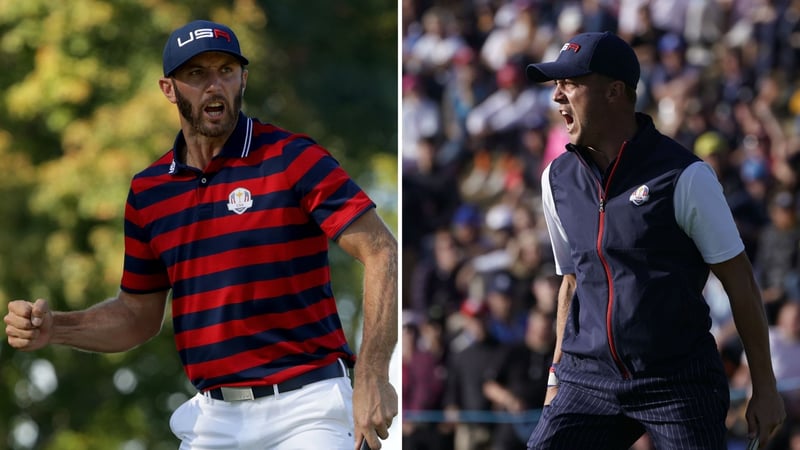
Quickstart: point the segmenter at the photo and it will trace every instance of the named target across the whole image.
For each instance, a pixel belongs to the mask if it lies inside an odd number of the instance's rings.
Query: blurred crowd
[[[404,449],[502,450],[523,448],[533,425],[530,412],[541,407],[555,339],[554,320],[560,279],[555,273],[547,232],[540,210],[540,175],[549,162],[563,151],[567,138],[551,98],[553,85],[528,83],[523,70],[528,63],[554,60],[564,42],[579,32],[615,31],[633,46],[642,64],[637,109],[652,115],[658,128],[690,149],[715,168],[756,272],[768,317],[776,378],[784,390],[789,419],[771,448],[800,450],[800,390],[790,388],[800,377],[800,227],[798,223],[800,151],[800,0],[592,0],[555,2],[542,0],[403,0],[402,7],[402,95],[403,371]],[[744,409],[749,382],[746,364],[723,289],[712,276],[705,290],[716,336],[734,394],[728,423],[731,449],[740,448],[746,433]],[[634,448],[651,449],[646,436]],[[485,411],[483,416],[467,418],[466,412]],[[442,415],[413,415],[434,410]]]

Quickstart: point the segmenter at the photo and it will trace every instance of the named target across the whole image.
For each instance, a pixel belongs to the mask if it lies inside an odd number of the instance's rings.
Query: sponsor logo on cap
[[[580,50],[581,46],[578,44],[574,43],[570,43],[568,42],[563,45],[560,51],[561,52],[567,51],[568,50],[572,51],[576,53]]]

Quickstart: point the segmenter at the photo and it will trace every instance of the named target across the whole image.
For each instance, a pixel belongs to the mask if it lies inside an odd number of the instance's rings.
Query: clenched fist
[[[22,300],[16,300],[8,303],[8,312],[4,319],[9,344],[14,348],[25,351],[31,351],[44,347],[50,342],[53,323],[53,315],[46,301],[38,298],[35,303]]]

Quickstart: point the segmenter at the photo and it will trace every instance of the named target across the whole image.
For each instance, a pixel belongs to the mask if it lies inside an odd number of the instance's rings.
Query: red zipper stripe
[[[608,295],[606,319],[608,346],[613,359],[624,379],[628,379],[632,376],[620,358],[616,348],[614,338],[612,317],[614,301],[614,285],[610,268],[602,250],[602,240],[604,232],[606,194],[625,148],[627,141],[622,144],[622,146],[603,188],[598,182],[599,198],[599,219],[598,234],[596,244],[597,252],[607,278],[608,290]]]

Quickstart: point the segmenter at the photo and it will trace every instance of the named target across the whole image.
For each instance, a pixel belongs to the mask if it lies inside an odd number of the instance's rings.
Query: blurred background
[[[523,70],[528,63],[555,60],[562,45],[578,32],[615,31],[633,46],[642,64],[637,109],[652,115],[659,129],[695,152],[715,169],[756,271],[769,321],[773,363],[790,417],[771,449],[800,449],[800,313],[798,195],[800,166],[800,0],[404,0],[402,4],[402,127],[403,363],[404,449],[502,450],[523,448],[538,419],[555,340],[553,325],[559,277],[555,274],[547,231],[541,214],[540,175],[549,162],[563,151],[568,136],[551,100],[553,85],[528,83]],[[711,308],[714,334],[731,383],[731,408],[728,420],[730,450],[744,447],[746,428],[743,417],[749,386],[748,373],[727,300],[717,280],[711,278],[705,294]],[[634,446],[640,450],[653,448],[646,436]]]
[[[0,159],[5,174],[0,179],[0,306],[14,299],[47,298],[55,309],[81,309],[117,293],[121,274],[123,213],[130,177],[169,149],[179,128],[177,109],[164,98],[158,87],[163,46],[171,30],[199,17],[221,22],[233,27],[251,64],[243,109],[247,114],[290,130],[310,135],[329,150],[378,204],[380,214],[393,230],[397,231],[397,91],[397,3],[377,0],[349,1],[308,0],[302,3],[264,0],[74,0],[66,1],[0,1]],[[0,449],[100,449],[140,450],[178,448],[167,424],[171,412],[194,392],[183,373],[172,339],[169,317],[159,337],[128,353],[105,355],[84,353],[65,348],[52,348],[32,353],[15,352],[4,339],[0,345]],[[361,317],[361,267],[332,244],[333,286],[349,340],[357,349]],[[393,379],[399,390],[399,364],[394,364]],[[399,449],[399,431],[394,434]]]

